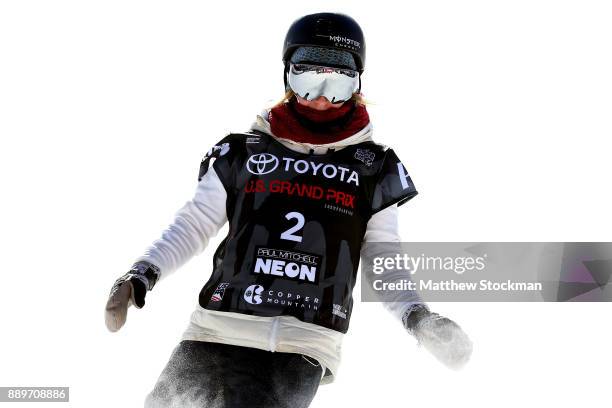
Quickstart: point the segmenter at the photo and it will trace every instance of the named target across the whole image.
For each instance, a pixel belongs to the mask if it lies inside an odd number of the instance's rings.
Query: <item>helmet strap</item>
[[[287,62],[286,64],[285,62],[284,73],[284,82],[285,90],[286,92],[290,89],[288,83],[288,77],[290,68],[290,64]]]

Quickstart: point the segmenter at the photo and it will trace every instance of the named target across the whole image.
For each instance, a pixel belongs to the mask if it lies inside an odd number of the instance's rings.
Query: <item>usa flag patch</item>
[[[211,301],[213,302],[217,302],[221,301],[224,295],[225,291],[225,290],[229,285],[230,284],[225,282],[219,284],[213,293],[211,297]]]

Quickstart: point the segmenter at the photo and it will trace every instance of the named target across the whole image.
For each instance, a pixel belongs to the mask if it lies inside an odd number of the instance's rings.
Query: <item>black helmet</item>
[[[317,13],[304,16],[293,22],[286,35],[283,48],[283,62],[287,68],[292,53],[300,46],[314,46],[337,50],[350,52],[354,57],[358,72],[362,74],[365,63],[365,42],[362,30],[355,20],[348,16],[343,14],[333,13]]]

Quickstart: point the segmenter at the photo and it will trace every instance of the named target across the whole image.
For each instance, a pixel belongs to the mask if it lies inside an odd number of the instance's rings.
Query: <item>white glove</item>
[[[159,276],[159,268],[149,263],[144,262],[140,262],[135,264],[131,270],[116,281],[111,290],[105,309],[105,323],[109,331],[114,332],[118,331],[126,322],[128,308],[133,305],[140,309],[145,305],[145,298],[147,290],[152,289]]]
[[[420,305],[415,308],[408,311],[403,320],[405,328],[418,340],[419,344],[423,346],[441,362],[451,369],[460,369],[469,361],[473,348],[472,342],[458,324],[451,320],[436,313],[431,313],[424,305]]]
[[[126,322],[128,307],[136,303],[134,297],[135,290],[132,282],[126,281],[116,287],[116,291],[112,291],[108,299],[105,309],[105,321],[107,329],[112,332],[118,331]]]

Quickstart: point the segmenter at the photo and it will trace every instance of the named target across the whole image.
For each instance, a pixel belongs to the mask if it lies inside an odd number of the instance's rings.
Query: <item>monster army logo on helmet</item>
[[[287,33],[284,41],[282,58],[285,70],[285,86],[287,86],[287,75],[292,54],[300,47],[319,47],[339,51],[347,51],[353,56],[357,70],[361,75],[365,66],[365,39],[361,28],[355,20],[347,15],[336,13],[317,13],[301,17],[292,23]]]

